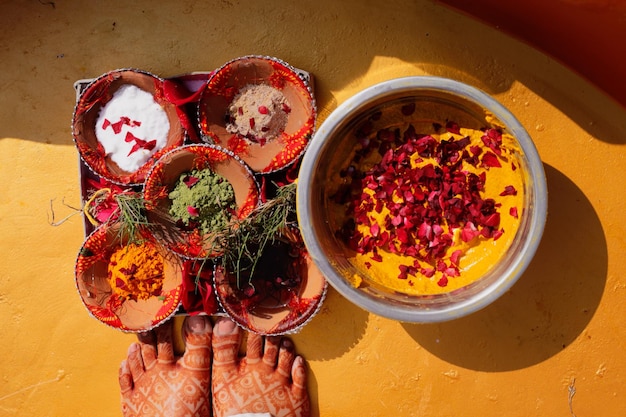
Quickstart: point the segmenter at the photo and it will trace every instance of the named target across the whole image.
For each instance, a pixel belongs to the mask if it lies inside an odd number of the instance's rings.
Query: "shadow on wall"
[[[443,360],[470,369],[482,371],[507,371],[527,367],[544,361],[568,346],[583,331],[598,307],[606,282],[608,256],[605,238],[600,221],[592,206],[580,189],[559,171],[548,165],[545,166],[549,192],[549,214],[543,238],[535,257],[527,270],[512,289],[491,305],[471,315],[448,322],[433,324],[402,324],[405,329],[422,347]]]

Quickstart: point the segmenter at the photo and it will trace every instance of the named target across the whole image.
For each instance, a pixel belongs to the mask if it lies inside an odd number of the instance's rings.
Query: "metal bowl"
[[[491,96],[471,86],[446,78],[417,76],[394,79],[367,88],[347,100],[328,116],[313,137],[303,158],[298,181],[297,210],[304,241],[313,260],[332,286],[351,302],[372,313],[403,322],[441,322],[461,317],[476,311],[492,303],[511,287],[523,273],[533,257],[541,239],[547,215],[547,190],[544,170],[536,149],[527,132],[511,113]],[[477,129],[487,127],[494,118],[504,131],[516,139],[521,150],[520,169],[525,173],[524,206],[520,216],[520,227],[507,251],[482,277],[465,286],[446,293],[430,295],[409,295],[390,290],[373,282],[366,271],[358,268],[349,260],[349,251],[344,241],[336,236],[336,223],[329,205],[330,197],[328,183],[357,144],[351,132],[371,117],[390,108],[397,108],[408,103],[415,103],[415,117],[424,122],[454,120],[460,125]],[[350,282],[353,276],[359,276],[365,284],[357,287]],[[390,126],[396,126],[396,120],[386,118]]]

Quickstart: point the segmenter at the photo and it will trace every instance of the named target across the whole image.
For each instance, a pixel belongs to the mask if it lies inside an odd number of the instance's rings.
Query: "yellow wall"
[[[76,292],[73,280],[73,262],[83,238],[82,220],[76,215],[57,227],[50,226],[51,202],[57,219],[73,213],[66,205],[79,206],[77,159],[69,128],[75,97],[72,82],[123,67],[136,67],[164,76],[216,68],[231,58],[252,53],[276,56],[314,74],[321,121],[340,103],[368,85],[398,76],[431,74],[456,78],[488,91],[514,112],[535,140],[547,172],[550,212],[544,238],[530,268],[507,294],[486,309],[458,321],[428,325],[402,324],[364,313],[331,290],[321,313],[294,339],[301,353],[309,360],[314,414],[325,416],[508,416],[569,416],[568,387],[576,380],[572,407],[576,416],[626,416],[626,331],[622,325],[626,312],[626,226],[626,110],[553,59],[489,27],[429,0],[361,1],[182,1],[178,2],[70,1],[0,1],[0,319],[0,416],[119,416],[117,368],[134,336],[117,332],[89,317]]]

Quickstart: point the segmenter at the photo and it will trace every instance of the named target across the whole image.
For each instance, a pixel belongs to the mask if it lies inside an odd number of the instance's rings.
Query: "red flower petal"
[[[511,195],[513,196],[517,195],[517,190],[511,185],[507,185],[502,193],[500,193],[500,196],[507,196]]]
[[[195,217],[199,216],[199,210],[196,208],[192,206],[188,206],[187,209],[188,213],[193,217]]]
[[[192,176],[187,176],[183,179],[183,183],[189,188],[191,188],[200,180],[196,177]]]
[[[481,160],[483,165],[489,167],[497,167],[497,168],[501,167],[501,164],[497,157],[494,153],[490,152],[486,152],[483,156]]]
[[[422,268],[421,270],[420,268],[420,273],[425,276],[425,277],[430,278],[435,275],[435,269],[433,268]]]
[[[446,130],[451,133],[458,134],[460,134],[460,126],[456,123],[451,121],[446,123]]]
[[[476,228],[472,222],[467,222],[461,232],[461,239],[465,242],[469,242],[476,238],[480,233]]]
[[[451,263],[457,266],[458,266],[460,258],[462,254],[462,251],[460,250],[456,250],[451,254],[450,259]]]

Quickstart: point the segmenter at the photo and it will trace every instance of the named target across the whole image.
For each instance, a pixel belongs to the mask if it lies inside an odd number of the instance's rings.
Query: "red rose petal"
[[[462,254],[462,251],[460,250],[456,250],[451,254],[450,259],[451,263],[457,266],[459,265],[459,261]]]
[[[192,188],[199,180],[199,178],[192,176],[187,176],[183,179],[183,183],[189,188]]]
[[[500,193],[500,196],[507,196],[511,195],[513,196],[517,195],[517,190],[511,185],[506,185],[504,191]]]
[[[486,152],[483,156],[481,160],[483,165],[487,167],[495,167],[497,168],[501,167],[501,164],[497,157],[494,153],[490,152]]]

